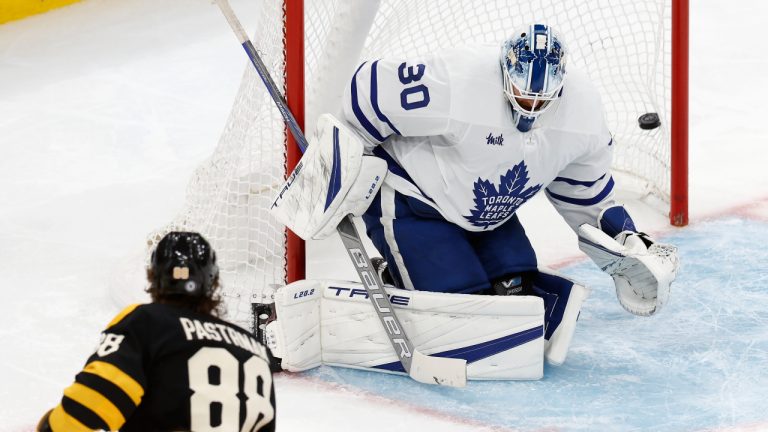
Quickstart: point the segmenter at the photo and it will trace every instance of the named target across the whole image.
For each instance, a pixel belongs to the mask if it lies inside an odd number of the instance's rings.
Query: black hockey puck
[[[645,113],[638,118],[639,126],[641,129],[648,130],[654,129],[659,127],[661,123],[659,117],[657,113]]]

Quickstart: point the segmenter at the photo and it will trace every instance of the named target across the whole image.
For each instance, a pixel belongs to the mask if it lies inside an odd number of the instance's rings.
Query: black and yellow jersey
[[[99,430],[142,431],[273,431],[275,427],[275,396],[266,349],[242,328],[212,316],[199,314],[177,306],[153,303],[128,307],[115,317],[102,334],[100,344],[72,385],[65,390],[61,403],[49,413],[48,424],[53,432],[73,432]]]

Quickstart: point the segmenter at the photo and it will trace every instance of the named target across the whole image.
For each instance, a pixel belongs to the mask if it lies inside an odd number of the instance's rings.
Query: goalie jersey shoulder
[[[513,111],[503,93],[503,80],[496,45],[475,45],[444,50],[436,54],[410,58],[386,58],[369,60],[359,66],[347,87],[343,100],[344,118],[373,145],[381,144],[391,136],[412,137],[447,136],[445,143],[459,143],[469,127],[487,127],[501,130],[510,129],[514,123]],[[557,106],[542,116],[542,124],[555,140],[564,139],[570,142],[575,138],[604,145],[611,139],[606,125],[599,91],[584,73],[572,68],[569,72],[563,95]],[[560,138],[564,134],[569,138]]]
[[[460,124],[489,121],[488,116],[498,117],[500,112],[495,103],[490,110],[488,100],[501,102],[503,97],[501,74],[498,62],[498,50],[493,46],[453,48],[433,55],[403,59],[373,59],[360,65],[347,88],[343,101],[344,117],[373,144],[380,144],[391,136],[418,137],[452,134]],[[511,114],[506,109],[500,114],[507,120],[511,120]]]
[[[586,74],[579,70],[573,68],[569,71],[562,96],[557,107],[551,113],[547,127],[556,133],[583,137],[602,147],[610,141],[611,137],[605,120],[603,104],[600,93]]]

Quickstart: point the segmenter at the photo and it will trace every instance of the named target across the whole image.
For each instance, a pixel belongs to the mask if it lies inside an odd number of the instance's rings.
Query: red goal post
[[[304,48],[304,0],[285,0],[285,94],[287,103],[299,126],[306,132],[305,125],[305,80],[304,67],[305,63]],[[306,248],[303,240],[286,228],[286,282],[288,283],[298,280],[305,279]],[[290,173],[299,161],[302,154],[295,139],[289,132],[286,126],[285,134],[287,138],[286,159],[286,175]]]
[[[670,163],[671,174],[670,193],[670,223],[675,226],[686,226],[688,222],[688,139],[689,67],[689,0],[672,0],[671,11],[671,36],[672,46],[671,51],[672,73],[670,85],[672,89],[671,102],[671,121],[670,144],[671,148]]]

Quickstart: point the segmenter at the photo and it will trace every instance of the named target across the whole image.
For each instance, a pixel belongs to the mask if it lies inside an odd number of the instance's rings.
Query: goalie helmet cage
[[[276,83],[283,86],[288,104],[299,124],[311,130],[319,114],[339,112],[343,91],[360,60],[393,56],[418,56],[465,43],[500,43],[513,29],[532,21],[545,22],[557,28],[569,51],[569,67],[583,70],[595,81],[604,101],[607,121],[616,141],[613,168],[620,189],[669,213],[672,225],[687,225],[687,200],[688,0],[258,0],[253,42]],[[301,156],[257,73],[248,64],[223,134],[213,154],[196,170],[188,186],[184,209],[172,223],[148,236],[150,251],[168,230],[195,230],[203,233],[217,251],[229,319],[245,326],[252,326],[251,303],[265,301],[271,287],[304,278],[304,243],[286,230],[267,213],[271,197]],[[653,129],[640,129],[637,119],[646,113],[657,113],[661,124]]]

